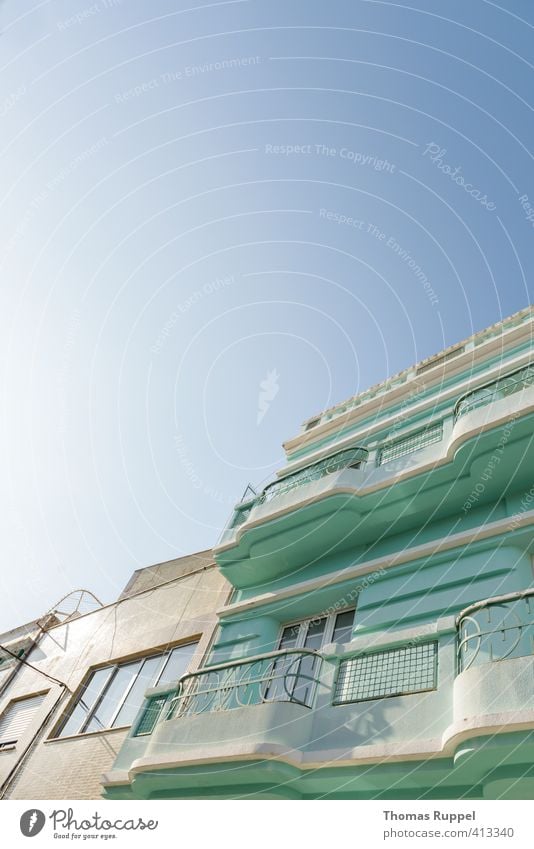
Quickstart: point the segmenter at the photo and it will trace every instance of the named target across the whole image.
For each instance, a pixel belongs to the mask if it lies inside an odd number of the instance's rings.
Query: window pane
[[[127,688],[140,668],[142,661],[138,661],[133,663],[117,668],[113,677],[107,687],[103,698],[84,731],[95,731],[110,727],[111,720],[115,711]]]
[[[172,650],[158,682],[158,685],[172,683],[176,682],[186,671],[190,664],[197,647],[197,643],[192,643],[187,645],[179,646]]]
[[[104,686],[111,675],[112,670],[110,667],[101,669],[95,671],[90,678],[79,700],[67,721],[60,731],[60,736],[66,736],[78,733],[84,720],[86,719],[91,709],[96,702],[100,695]]]
[[[349,610],[341,613],[337,615],[335,622],[332,640],[334,642],[343,643],[351,641],[355,610]]]
[[[290,696],[286,689],[285,673],[294,661],[294,656],[288,658],[282,657],[272,662],[271,673],[271,680],[265,684],[262,698],[266,700],[287,700]],[[300,622],[292,625],[286,626],[283,630],[279,643],[279,649],[291,650],[296,646],[302,626]],[[290,685],[293,686],[293,678]]]
[[[317,650],[321,648],[327,619],[325,617],[318,620],[312,620],[309,624],[304,645],[307,648],[313,650]]]
[[[299,622],[298,624],[288,626],[284,628],[279,645],[279,649],[287,649],[294,648],[297,642],[301,626]]]
[[[146,659],[132,687],[129,692],[123,705],[117,716],[113,722],[114,727],[131,725],[137,714],[143,701],[146,690],[154,685],[156,676],[162,664],[162,655],[157,655]]]

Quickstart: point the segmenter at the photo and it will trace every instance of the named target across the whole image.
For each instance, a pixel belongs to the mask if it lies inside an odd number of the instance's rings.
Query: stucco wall
[[[173,580],[168,563],[160,576],[166,583],[123,598],[116,603],[49,630],[27,659],[37,669],[63,682],[75,694],[91,668],[137,656],[193,638],[200,639],[191,669],[199,664],[208,646],[216,620],[214,611],[226,601],[230,587],[214,566],[209,566]],[[0,713],[16,698],[47,691],[47,696],[34,721],[15,748],[0,752],[0,783],[5,783],[14,767],[18,765],[16,780],[10,779],[5,797],[10,798],[98,798],[100,794],[100,777],[113,763],[126,731],[114,730],[56,740],[50,739],[72,701],[73,696],[34,669],[21,667],[17,676],[0,699]],[[148,584],[154,583],[155,578],[153,569]],[[176,561],[178,572],[182,571],[180,561]]]

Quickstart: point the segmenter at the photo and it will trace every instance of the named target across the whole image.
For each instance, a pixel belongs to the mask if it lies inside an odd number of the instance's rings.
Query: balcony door
[[[300,654],[301,649],[317,652],[325,645],[334,642],[348,642],[351,637],[355,611],[351,609],[337,614],[301,621],[284,626],[280,637],[278,649],[288,651],[287,655],[279,658],[273,662],[271,680],[263,695],[265,700],[293,701],[310,706],[320,671],[321,656]]]

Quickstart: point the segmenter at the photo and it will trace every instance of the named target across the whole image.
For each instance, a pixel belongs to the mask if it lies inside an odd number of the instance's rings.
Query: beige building
[[[215,611],[228,600],[230,587],[214,565],[209,550],[136,571],[116,602],[103,606],[92,596],[78,592],[73,599],[62,600],[57,611],[0,637],[0,797],[15,799],[91,799],[101,797],[100,775],[109,770],[139,708],[147,688],[170,681],[199,666],[210,643],[216,622]],[[84,613],[87,600],[93,608]]]

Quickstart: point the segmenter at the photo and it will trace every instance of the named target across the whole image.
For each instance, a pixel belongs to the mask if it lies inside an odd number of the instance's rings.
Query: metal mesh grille
[[[344,661],[340,665],[335,687],[334,704],[339,704],[381,698],[433,689],[436,687],[437,657],[437,642],[418,645],[364,655]]]
[[[404,438],[395,441],[383,447],[380,452],[378,465],[381,465],[391,460],[397,459],[436,442],[442,440],[442,421],[423,430],[415,432]]]
[[[136,728],[134,736],[138,736],[147,734],[151,734],[169,697],[166,694],[161,696],[150,699],[144,711]]]

